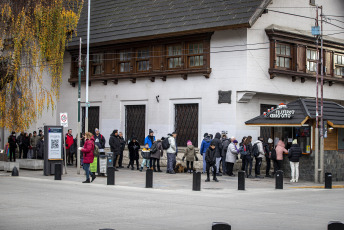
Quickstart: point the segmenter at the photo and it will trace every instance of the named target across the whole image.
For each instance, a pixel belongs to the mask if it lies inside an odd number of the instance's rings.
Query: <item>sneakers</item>
[[[93,182],[94,181],[96,177],[95,173],[92,174],[92,178],[91,182]]]
[[[143,167],[142,167],[139,169],[141,173],[143,171]]]
[[[296,182],[296,180],[292,179],[289,181],[292,183]]]

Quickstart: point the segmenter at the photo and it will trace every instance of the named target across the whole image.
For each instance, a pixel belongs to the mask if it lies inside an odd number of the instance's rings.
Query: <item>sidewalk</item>
[[[163,173],[153,173],[153,185],[154,189],[173,190],[192,190],[192,181],[193,177],[192,174],[185,173],[179,174],[165,174],[165,168],[162,168]],[[119,186],[144,188],[145,186],[146,171],[140,172],[140,171],[123,168],[116,172],[115,173],[115,186]],[[202,190],[237,190],[238,182],[238,177],[220,176],[218,178],[219,182],[205,182],[206,174],[202,174],[201,187]],[[245,186],[246,190],[261,189],[275,189],[275,178],[266,178],[262,179],[254,178],[251,179],[245,178]],[[62,180],[64,181],[81,182],[85,180],[84,170],[80,168],[80,174],[77,174],[77,170],[75,166],[67,166],[67,174],[62,174]],[[297,183],[290,183],[288,178],[284,178],[284,189],[299,189],[316,188],[321,189],[322,184],[317,184],[307,181],[300,181]],[[19,173],[19,177],[27,177],[45,180],[54,180],[54,176],[44,176],[42,171],[34,171],[21,169]],[[106,185],[107,181],[107,178],[102,176],[98,176],[92,184],[102,184]],[[333,188],[344,188],[344,182],[333,182]],[[12,174],[0,171],[0,176],[9,176]]]

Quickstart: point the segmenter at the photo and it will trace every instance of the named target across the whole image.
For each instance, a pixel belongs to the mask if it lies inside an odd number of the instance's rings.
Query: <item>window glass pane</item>
[[[307,52],[307,59],[310,59],[311,55],[310,54],[310,50],[308,48],[306,54]]]
[[[190,66],[194,66],[194,57],[190,57]]]
[[[344,56],[341,56],[341,63],[339,64],[344,64]]]
[[[310,70],[310,63],[311,62],[307,61],[307,70]]]
[[[199,53],[203,53],[203,43],[199,43]]]
[[[280,67],[285,67],[284,62],[284,58],[282,57],[280,57]]]
[[[205,65],[203,63],[203,56],[200,56],[200,66],[201,66]]]
[[[316,52],[313,50],[311,50],[311,58],[312,60],[316,60]]]
[[[290,56],[290,46],[286,46],[286,55]]]
[[[199,56],[195,56],[195,66],[199,66]]]
[[[282,46],[281,44],[281,55],[285,55],[286,54],[286,50],[284,45]]]
[[[280,66],[280,59],[281,58],[277,57],[276,62],[276,66]]]
[[[277,44],[276,47],[276,54],[281,54],[281,49],[280,44]]]
[[[338,55],[334,55],[334,63],[337,64]]]
[[[290,68],[290,59],[289,58],[285,58],[285,66],[286,68]]]

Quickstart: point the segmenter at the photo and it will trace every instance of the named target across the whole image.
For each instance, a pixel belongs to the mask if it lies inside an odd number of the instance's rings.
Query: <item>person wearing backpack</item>
[[[177,136],[176,132],[173,132],[172,135],[170,133],[168,139],[169,144],[169,148],[167,150],[167,173],[174,174],[175,174],[174,167],[174,165],[176,161],[177,149],[176,140],[176,136]]]
[[[154,142],[151,149],[151,153],[152,165],[154,172],[163,172],[160,169],[160,159],[163,155],[163,151],[162,142],[159,138],[158,140]]]
[[[255,164],[255,177],[258,178],[265,178],[261,176],[260,175],[260,171],[262,163],[263,158],[265,154],[263,144],[263,139],[262,137],[258,137],[258,140],[254,143],[253,148],[253,152],[255,159],[256,163]]]
[[[203,172],[201,173],[205,173],[206,172],[206,168],[205,153],[208,148],[209,148],[211,141],[210,135],[207,133],[204,134],[204,139],[202,141],[200,149],[200,153],[203,157]]]
[[[297,139],[294,139],[291,146],[289,150],[288,157],[290,162],[291,172],[291,178],[290,182],[298,182],[299,176],[299,164],[300,158],[302,155],[302,151],[300,147],[297,142]]]
[[[95,145],[97,145],[99,149],[100,153],[104,153],[104,152],[106,141],[103,135],[101,134],[100,133],[98,128],[96,128],[95,131],[95,136],[94,134],[95,141]]]
[[[236,162],[239,151],[237,147],[238,142],[233,136],[231,139],[231,143],[229,144],[226,156],[226,160],[227,166],[226,164],[227,174],[229,176],[235,176],[235,174],[233,174],[233,169],[234,165]]]
[[[134,162],[136,161],[137,170],[139,170],[139,161],[138,163],[139,158],[139,154],[140,144],[138,142],[136,137],[133,137],[131,141],[128,145],[129,153],[129,157],[130,161],[128,166],[127,167],[128,169],[131,165],[131,170],[134,170]]]
[[[285,149],[285,145],[283,141],[279,140],[277,145],[276,148],[276,160],[277,166],[276,171],[281,170],[283,171],[283,155],[284,153],[288,153],[288,151],[289,150]]]
[[[95,173],[92,173],[90,170],[90,164],[93,163],[94,157],[94,153],[93,155],[94,149],[94,138],[92,133],[88,132],[84,134],[86,139],[84,146],[85,147],[79,147],[79,148],[83,154],[83,169],[85,170],[86,174],[86,181],[82,182],[85,183],[90,183],[90,179],[89,177],[91,174],[92,180],[91,182],[93,182],[96,177]]]

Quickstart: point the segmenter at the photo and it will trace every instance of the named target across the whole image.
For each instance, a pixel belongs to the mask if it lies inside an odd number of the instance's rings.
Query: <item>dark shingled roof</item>
[[[125,41],[126,39],[141,38],[160,35],[171,35],[181,33],[191,32],[196,30],[207,31],[219,29],[232,28],[236,26],[243,27],[251,27],[264,10],[272,0],[129,0],[92,0],[91,7],[90,43],[104,43],[116,41]],[[78,36],[82,37],[84,43],[86,43],[87,33],[87,16],[88,0],[85,1],[81,16],[77,30]],[[78,46],[79,41],[79,37],[75,37],[68,47]]]
[[[263,115],[258,116],[252,119],[245,122],[246,125],[253,125],[272,126],[275,124],[284,125],[282,124],[289,125],[301,125],[304,120],[308,117],[311,119],[316,119],[316,103],[315,99],[299,99],[286,105],[289,110],[295,110],[295,113],[293,117],[289,119],[274,119],[266,117]],[[334,127],[344,126],[344,107],[334,102],[328,101],[324,101],[323,106],[324,120],[327,120]],[[319,101],[319,116],[320,114],[320,99]]]

